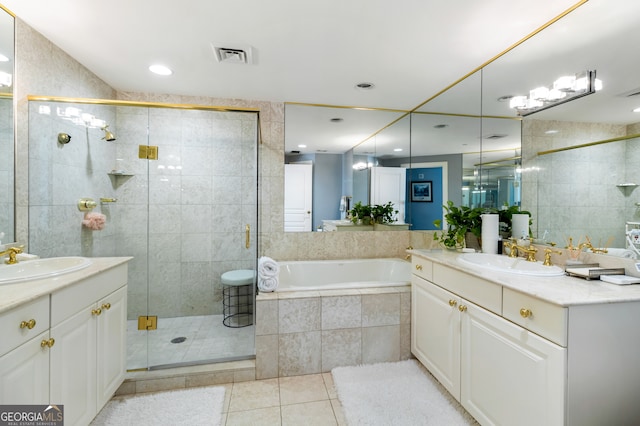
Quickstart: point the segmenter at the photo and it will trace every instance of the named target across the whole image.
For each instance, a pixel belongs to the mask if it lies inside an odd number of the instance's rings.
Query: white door
[[[49,348],[41,345],[41,341],[50,339],[48,329],[0,358],[0,404],[49,404]]]
[[[126,368],[126,338],[127,316],[126,301],[127,287],[125,286],[98,302],[98,306],[102,311],[98,318],[97,331],[97,383],[98,394],[97,406],[99,410],[111,398],[123,381]]]
[[[520,327],[468,302],[464,301],[467,310],[462,316],[461,371],[461,404],[482,424],[521,425],[564,425],[565,366],[566,350]]]
[[[312,221],[312,180],[313,166],[310,164],[286,164],[285,167],[284,222],[284,228],[285,232],[307,232],[311,231]]]
[[[411,299],[412,305],[411,350],[416,357],[457,400],[460,396],[460,314],[457,308],[460,299],[451,293],[423,279],[413,276],[412,281],[412,294]]]
[[[404,222],[405,216],[406,182],[406,169],[401,167],[373,167],[371,170],[371,199],[370,203],[373,205],[382,205],[392,201],[395,210],[398,210],[397,218],[400,223]]]
[[[50,351],[50,400],[52,404],[64,404],[65,424],[72,425],[88,425],[97,413],[96,391],[96,353],[97,349],[96,326],[97,316],[91,312],[96,308],[96,304],[87,307],[51,329],[50,336],[56,340]]]

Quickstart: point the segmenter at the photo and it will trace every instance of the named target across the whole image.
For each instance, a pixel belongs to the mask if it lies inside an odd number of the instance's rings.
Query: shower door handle
[[[245,245],[248,250],[250,247],[250,226],[248,223],[245,227],[245,232],[246,236]]]

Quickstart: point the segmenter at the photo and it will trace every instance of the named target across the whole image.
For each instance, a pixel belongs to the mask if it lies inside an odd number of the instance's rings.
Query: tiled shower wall
[[[257,249],[245,249],[245,225],[249,224],[252,231],[251,241],[255,244],[257,216],[257,172],[256,168],[257,146],[257,121],[256,114],[172,109],[119,107],[117,114],[117,159],[111,167],[133,175],[114,177],[118,202],[111,206],[119,211],[118,232],[122,236],[118,248],[119,255],[132,255],[128,303],[131,316],[146,312],[147,294],[146,280],[148,267],[150,314],[166,317],[222,314],[221,274],[232,269],[254,269]],[[137,159],[138,144],[147,144],[147,123],[149,127],[148,144],[158,146],[159,159],[148,161]]]
[[[583,239],[587,234],[594,244],[611,247],[625,247],[624,236],[624,223],[629,220],[640,221],[635,195],[632,190],[617,187],[616,185],[627,182],[640,182],[640,168],[627,166],[637,157],[637,139],[609,143],[538,156],[538,152],[593,142],[637,133],[632,126],[536,120],[524,120],[522,138],[523,166],[523,209],[532,211],[534,224],[540,237],[547,229],[555,242],[562,246],[567,244],[566,238]],[[557,133],[544,133],[550,129],[557,130]],[[606,209],[607,215],[601,214]]]
[[[99,203],[100,197],[116,197],[107,173],[117,154],[112,144],[100,139],[105,135],[100,129],[90,128],[59,117],[69,108],[81,108],[83,113],[89,113],[112,123],[115,117],[113,108],[46,102],[31,102],[29,112],[29,168],[31,172],[29,178],[29,251],[43,257],[66,256],[117,256],[117,229],[113,224],[115,220],[108,210],[102,212],[108,214],[108,222],[104,230],[97,232],[82,226],[84,213],[78,210],[78,201],[82,198],[91,198],[99,204],[94,213],[105,209]],[[69,144],[59,144],[57,138],[59,133],[65,133],[71,136]]]
[[[136,107],[121,107],[74,104],[70,106],[105,120],[118,140],[110,142],[103,140],[104,132],[58,117],[58,111],[67,109],[70,104],[31,102],[29,166],[31,171],[29,182],[30,250],[44,257],[69,255],[92,256],[130,256],[128,306],[130,319],[147,313],[147,300],[152,314],[163,317],[220,314],[222,310],[220,274],[230,269],[253,269],[257,250],[245,249],[245,224],[251,225],[255,245],[257,184],[256,155],[257,120],[255,113],[241,113]],[[76,207],[81,197],[92,197],[98,204],[95,211],[107,215],[107,224],[102,231],[93,231],[81,225],[83,214]],[[150,161],[138,159],[138,146],[148,144],[159,146],[159,159]],[[71,143],[64,145],[57,143],[58,132],[71,134]],[[99,203],[100,198],[111,198],[118,201]]]

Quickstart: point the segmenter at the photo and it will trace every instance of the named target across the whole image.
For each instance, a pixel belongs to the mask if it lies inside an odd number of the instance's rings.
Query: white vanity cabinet
[[[52,325],[50,334],[55,340],[55,344],[51,351],[51,369],[50,398],[52,403],[63,404],[65,408],[65,424],[74,425],[87,425],[113,394],[124,378],[126,357],[126,287],[127,271],[126,267],[116,267],[72,286],[67,287],[51,295]]]
[[[83,271],[33,283],[20,283],[11,288],[0,286],[0,404],[64,404],[65,424],[87,426],[123,382],[126,369],[127,278],[127,258],[94,258],[90,266]],[[12,300],[12,305],[2,306],[2,301]]]
[[[502,318],[502,289],[499,285],[414,257],[414,262],[422,265],[419,271],[414,268],[412,283],[412,352],[444,386],[481,424],[560,425],[564,423],[564,408],[566,349]],[[433,281],[426,280],[424,276],[431,276]],[[425,274],[426,266],[433,269]]]
[[[25,304],[0,315],[0,330],[2,334],[0,341],[0,400],[2,404],[29,404],[40,403],[44,404],[49,402],[49,310],[49,296],[44,296]]]

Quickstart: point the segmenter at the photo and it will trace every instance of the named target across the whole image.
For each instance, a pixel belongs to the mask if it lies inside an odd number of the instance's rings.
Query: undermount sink
[[[484,253],[465,253],[458,256],[458,261],[468,266],[484,268],[490,270],[515,274],[534,276],[560,276],[565,275],[564,270],[557,266],[546,266],[541,262],[530,262],[523,258],[513,258],[503,255]]]
[[[24,261],[11,265],[0,264],[0,285],[45,278],[52,277],[80,270],[85,268],[92,264],[91,259],[82,257],[55,257]]]

